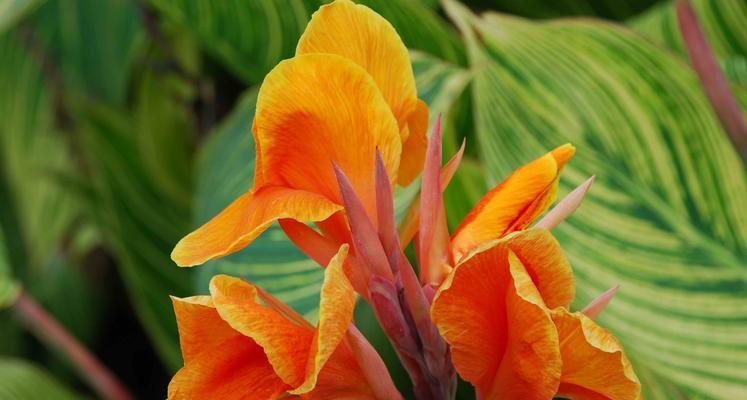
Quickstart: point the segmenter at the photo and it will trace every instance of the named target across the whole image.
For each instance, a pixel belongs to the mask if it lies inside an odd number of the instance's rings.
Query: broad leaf
[[[638,14],[657,2],[659,0],[525,0],[521,1],[509,0],[478,0],[477,3],[484,3],[490,8],[522,16],[536,18],[543,18],[578,15],[600,17],[621,20]],[[471,4],[468,0],[465,4]]]
[[[207,0],[149,0],[152,5],[164,19],[175,24],[192,33],[209,53],[223,63],[229,70],[248,84],[258,84],[279,61],[293,56],[299,38],[311,16],[327,0],[279,0],[255,1],[226,0],[218,2]],[[442,19],[430,7],[419,2],[407,0],[364,0],[361,1],[387,18],[396,28],[408,47],[420,49],[455,62],[463,61],[464,56],[455,35]]]
[[[177,332],[169,295],[186,296],[191,294],[191,271],[177,268],[170,259],[170,251],[176,241],[187,232],[190,221],[190,201],[191,167],[188,154],[193,129],[190,124],[184,99],[180,94],[182,85],[171,76],[146,73],[141,78],[135,110],[124,110],[86,102],[76,113],[81,143],[89,168],[91,186],[87,206],[101,230],[104,241],[117,259],[119,270],[139,318],[159,354],[169,367],[177,368],[181,363]]]
[[[64,95],[83,94],[113,103],[120,103],[124,102],[135,54],[143,34],[140,25],[140,17],[136,2],[129,0],[48,0],[32,17],[29,26],[36,51],[50,59],[45,62],[52,63],[58,71],[64,90]]]
[[[573,217],[555,230],[574,267],[578,286],[578,307],[616,283],[622,284],[619,293],[598,321],[619,336],[634,364],[641,372],[646,399],[676,398],[680,391],[692,396],[727,398],[747,398],[747,173],[710,108],[691,69],[679,58],[620,26],[587,20],[539,23],[492,13],[478,18],[451,1],[448,8],[465,35],[473,74],[472,95],[479,149],[491,182],[498,182],[516,168],[563,142],[575,143],[579,151],[563,172],[562,191],[567,191],[594,173],[598,177],[583,206]]]
[[[81,398],[81,397],[62,385],[45,371],[30,363],[16,359],[0,357],[0,398],[7,400],[33,400],[37,399],[54,400],[73,400]]]
[[[0,34],[13,27],[14,24],[35,8],[39,6],[44,0],[0,0]]]
[[[690,0],[697,14],[699,21],[705,32],[707,38],[717,57],[724,59],[735,57],[747,57],[747,4],[742,0]],[[676,12],[672,0],[659,5],[630,21],[630,27],[658,43],[664,44],[682,54],[686,54],[678,24]]]

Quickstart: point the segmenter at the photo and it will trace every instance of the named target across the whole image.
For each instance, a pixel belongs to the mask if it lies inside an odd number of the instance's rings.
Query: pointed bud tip
[[[606,307],[610,302],[620,288],[620,284],[616,284],[593,300],[582,310],[583,315],[584,314],[591,319],[595,319]]]

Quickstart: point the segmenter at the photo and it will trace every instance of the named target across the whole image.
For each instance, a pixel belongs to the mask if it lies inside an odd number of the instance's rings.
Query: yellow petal
[[[410,117],[407,123],[408,134],[403,144],[402,152],[398,176],[398,183],[402,186],[408,186],[422,171],[424,164],[427,145],[427,133],[429,112],[427,106],[423,101],[418,99],[416,108]]]
[[[218,215],[202,226],[179,241],[170,256],[179,266],[191,266],[201,264],[209,260],[230,254],[244,248],[275,221],[280,218],[289,218],[301,221],[322,221],[342,208],[319,194],[306,191],[289,189],[282,187],[264,187],[252,193],[247,193],[239,197]]]
[[[325,271],[325,276],[321,291],[319,314],[319,322],[314,334],[313,340],[308,357],[306,378],[302,384],[290,392],[296,394],[307,393],[315,387],[320,372],[342,341],[352,320],[356,297],[354,290],[342,268],[348,251],[348,245],[342,245],[338,252],[330,261]]]
[[[552,316],[560,338],[563,367],[560,386],[557,396],[583,400],[609,399],[632,400],[638,399],[640,395],[640,383],[621,346],[610,332],[599,326],[580,312],[572,313],[563,308],[552,310]]]
[[[220,400],[241,400],[274,399],[286,391],[288,386],[276,376],[261,348],[248,337],[238,336],[227,341],[207,352],[202,352],[178,371],[171,381],[168,387],[168,399],[175,400],[211,399]]]
[[[306,373],[306,362],[309,352],[313,331],[293,323],[274,310],[257,303],[257,290],[249,283],[243,280],[223,275],[217,275],[210,280],[210,291],[214,304],[221,318],[229,324],[233,329],[250,338],[260,346],[276,374],[287,384],[294,387],[299,385],[304,381]]]
[[[526,268],[547,307],[552,308],[563,306],[568,307],[575,297],[575,283],[571,267],[560,245],[550,232],[544,229],[530,229],[507,236],[504,240]]]
[[[511,232],[526,228],[551,205],[557,195],[557,183],[560,171],[567,161],[571,158],[575,151],[572,145],[566,144],[523,166],[483,197],[457,228],[452,237],[452,251],[454,260],[458,260],[481,243],[504,236]]]
[[[372,177],[377,149],[381,152],[386,168],[392,179],[396,179],[401,149],[397,123],[371,76],[357,64],[340,56],[329,54],[305,54],[279,63],[267,76],[259,91],[254,125],[255,139],[260,154],[255,180],[263,185],[277,185],[317,193],[337,204],[343,204],[331,163],[336,162],[350,180],[372,220],[376,221],[374,182]]]
[[[454,269],[438,291],[431,309],[432,318],[442,336],[451,346],[453,363],[460,375],[475,386],[485,398],[507,398],[546,399],[551,397],[557,387],[560,374],[560,355],[557,350],[558,344],[557,334],[547,311],[538,292],[520,261],[503,242],[475,253]]]
[[[348,0],[339,0],[322,7],[314,14],[298,44],[296,54],[320,53],[335,54],[346,58],[361,66],[373,78],[395,117],[404,136],[410,115],[415,111],[417,102],[415,81],[407,49],[394,28],[389,22],[366,6],[355,4]],[[402,142],[408,137],[402,136]]]

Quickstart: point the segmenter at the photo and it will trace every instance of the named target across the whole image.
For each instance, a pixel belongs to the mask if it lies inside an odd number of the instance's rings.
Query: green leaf
[[[123,103],[127,94],[127,86],[134,60],[142,35],[139,12],[135,1],[127,0],[48,0],[32,17],[33,34],[39,51],[43,51],[59,71],[66,95],[74,94],[83,94],[113,103],[119,104]]]
[[[724,59],[732,57],[747,57],[747,4],[742,0],[691,0],[701,25],[711,46],[717,57]],[[678,24],[676,13],[672,0],[655,7],[630,21],[630,26],[645,36],[682,54],[686,54]]]
[[[645,10],[660,0],[525,0],[521,1],[509,0],[486,0],[480,2],[494,9],[509,13],[532,18],[548,18],[566,16],[595,16],[619,20],[625,19],[635,15]]]
[[[0,113],[4,116],[0,121],[0,166],[3,176],[3,185],[9,193],[2,198],[3,228],[6,232],[9,250],[8,256],[18,279],[22,279],[41,273],[42,269],[54,254],[62,236],[66,235],[72,221],[80,211],[73,196],[61,186],[55,176],[59,174],[74,174],[74,167],[62,134],[55,129],[52,99],[44,85],[45,79],[37,62],[29,53],[14,30],[0,36],[0,98]]]
[[[191,179],[191,165],[189,155],[192,128],[181,84],[170,75],[155,75],[147,71],[141,78],[135,107],[131,110],[114,108],[97,103],[86,102],[77,109],[76,114],[81,144],[89,166],[91,192],[87,208],[93,215],[101,231],[104,241],[118,261],[118,268],[138,316],[160,356],[168,366],[175,369],[182,365],[175,320],[168,295],[185,296],[191,294],[191,270],[177,268],[170,259],[170,249],[188,230],[190,221]]]
[[[294,55],[297,42],[311,16],[327,0],[270,0],[258,2],[254,1],[226,0],[219,2],[208,0],[150,0],[150,2],[165,20],[180,26],[193,34],[207,51],[247,84],[258,84],[277,63]],[[361,2],[383,15],[394,25],[408,47],[419,49],[454,62],[464,61],[463,51],[451,29],[430,7],[418,2],[407,0],[365,0]]]
[[[208,0],[150,0],[150,2],[165,20],[175,24],[192,33],[211,55],[220,61],[237,76],[249,84],[260,82],[266,73],[280,61],[293,55],[298,37],[302,33],[311,14],[320,5],[319,0],[284,0],[254,1],[226,0],[219,2]]]
[[[18,286],[12,274],[12,270],[7,257],[6,243],[5,243],[2,230],[0,230],[0,310],[13,304],[18,294]]]
[[[747,88],[747,57],[734,57],[724,60],[722,63],[722,69],[725,75],[730,81],[740,85],[744,88]],[[742,104],[747,104],[747,102],[743,102]]]
[[[642,373],[647,399],[678,398],[680,391],[694,397],[747,398],[747,189],[747,173],[715,117],[692,70],[679,58],[620,26],[589,20],[569,20],[540,23],[492,13],[478,18],[451,1],[448,8],[465,35],[473,73],[472,93],[478,142],[467,145],[477,146],[493,185],[509,175],[512,170],[566,141],[576,144],[579,152],[564,170],[560,191],[566,192],[594,173],[598,177],[584,204],[574,216],[554,231],[574,266],[578,287],[578,307],[614,284],[622,284],[619,293],[598,321],[622,340],[629,356]]]
[[[0,357],[0,398],[7,400],[35,400],[39,399],[52,400],[70,400],[81,399],[80,395],[76,394],[61,384],[45,371],[32,364],[22,360],[4,357]]]
[[[11,28],[21,19],[35,8],[39,6],[44,0],[0,0],[0,34]]]

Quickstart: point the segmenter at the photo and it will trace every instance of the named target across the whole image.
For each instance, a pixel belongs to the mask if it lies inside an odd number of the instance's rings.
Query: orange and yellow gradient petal
[[[575,152],[575,148],[571,144],[566,144],[527,164],[518,169],[481,199],[458,227],[452,236],[451,243],[453,259],[457,262],[479,244],[501,237],[515,231],[525,229],[551,205],[557,194],[557,183],[561,169],[568,162]]]
[[[185,365],[174,377],[169,387],[169,398],[274,398],[282,394],[298,395],[303,398],[312,399],[335,397],[374,399],[373,390],[347,341],[347,333],[352,321],[355,299],[354,291],[344,272],[343,266],[347,251],[347,245],[343,245],[327,266],[321,293],[319,322],[316,328],[288,316],[289,308],[278,309],[274,301],[264,305],[259,302],[263,295],[258,288],[243,280],[223,275],[214,276],[210,284],[211,296],[200,296],[184,299],[173,298]],[[383,386],[381,382],[375,382],[379,387]]]
[[[550,312],[557,329],[561,344],[560,348],[563,365],[560,386],[556,396],[581,400],[601,400],[605,399],[634,400],[641,398],[640,383],[621,346],[611,333],[598,325],[585,315],[579,312],[572,313],[562,307]]]
[[[394,28],[388,21],[364,5],[357,5],[348,0],[339,0],[321,7],[312,17],[297,46],[296,55],[315,53],[335,54],[351,60],[363,68],[372,77],[396,119],[403,148],[402,161],[399,168],[398,181],[401,185],[406,186],[415,179],[422,169],[426,145],[426,135],[428,120],[428,110],[424,103],[417,99],[415,80],[407,49]]]
[[[224,210],[205,224],[179,241],[172,252],[171,257],[179,266],[192,266],[201,264],[211,259],[222,257],[242,249],[279,218],[290,218],[303,221],[322,221],[341,209],[339,205],[316,193],[276,186],[262,188],[252,193],[246,193],[235,200]]]

